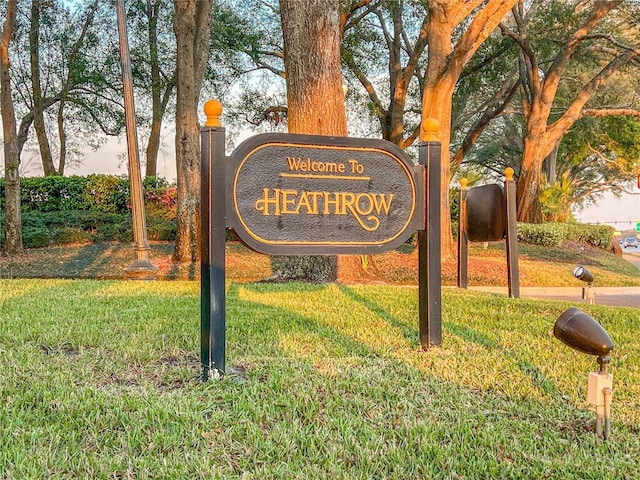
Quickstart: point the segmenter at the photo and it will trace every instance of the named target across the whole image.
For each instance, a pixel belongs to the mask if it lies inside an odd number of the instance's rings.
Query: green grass
[[[640,272],[636,266],[619,256],[608,251],[583,244],[572,242],[566,242],[560,247],[547,247],[522,243],[518,244],[520,279],[521,286],[580,286],[581,282],[573,277],[572,272],[577,265],[584,265],[595,275],[597,286],[640,286]],[[490,244],[489,249],[483,250],[479,245],[472,245],[470,255],[478,257],[484,253],[484,258],[497,257],[501,259],[506,258],[505,245],[498,243]],[[491,284],[483,279],[478,279],[474,285]],[[470,268],[470,276],[474,273]]]
[[[0,479],[133,478],[343,479],[424,478],[461,479],[523,478],[609,479],[640,478],[640,407],[639,310],[591,305],[579,306],[602,323],[616,343],[611,368],[614,375],[613,434],[606,443],[593,435],[594,416],[585,406],[587,372],[598,369],[594,358],[573,352],[551,335],[554,320],[571,305],[444,289],[443,296],[443,346],[420,352],[417,329],[417,291],[412,287],[285,284],[229,284],[227,306],[227,364],[234,371],[219,381],[199,382],[199,284],[195,282],[160,282],[150,283],[53,280],[0,280]]]

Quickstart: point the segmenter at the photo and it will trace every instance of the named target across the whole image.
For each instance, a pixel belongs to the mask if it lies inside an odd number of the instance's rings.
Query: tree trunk
[[[146,158],[145,177],[157,177],[157,158],[159,150],[162,119],[158,121],[154,119],[152,123],[146,151]]]
[[[39,51],[40,21],[41,4],[40,0],[32,0],[31,13],[31,26],[29,34],[30,52],[30,63],[34,119],[34,127],[38,141],[43,169],[45,176],[56,175],[57,173],[54,165],[44,119],[44,109],[42,91],[40,78]]]
[[[175,78],[166,85],[164,91],[160,91],[160,87],[159,83],[160,75],[159,69],[158,68],[157,77],[151,77],[157,78],[158,86],[157,84],[158,92],[154,91],[156,87],[152,86],[152,119],[151,128],[146,151],[146,176],[153,177],[157,177],[157,165],[158,155],[160,148],[163,119],[171,96],[171,93],[175,86]],[[155,84],[156,80],[152,79],[152,83]]]
[[[11,91],[9,48],[12,34],[15,26],[17,6],[17,0],[8,0],[0,45],[0,100],[3,129],[4,148],[5,210],[5,228],[4,251],[9,254],[20,253],[23,248],[22,239],[19,166],[20,161],[16,128],[16,120]]]
[[[525,140],[520,173],[518,177],[516,192],[517,204],[517,221],[529,223],[542,223],[542,218],[541,204],[539,199],[541,179],[541,160],[545,157],[539,157],[531,141]]]
[[[434,117],[439,123],[438,140],[442,143],[441,154],[441,249],[443,258],[454,258],[454,247],[451,226],[449,198],[450,168],[450,156],[449,149],[450,143],[452,102],[457,76],[453,77],[447,73],[448,61],[453,50],[451,40],[455,25],[449,22],[449,16],[430,12],[429,49],[429,61],[426,74],[426,80],[423,95],[423,107],[422,112],[423,120],[427,117]]]
[[[58,127],[58,133],[60,146],[59,147],[59,156],[57,174],[64,177],[64,172],[66,164],[67,150],[67,137],[66,132],[64,126],[64,109],[65,103],[64,96],[61,96],[57,119]]]
[[[212,0],[174,0],[175,11],[174,26],[177,48],[177,88],[176,111],[176,134],[175,139],[177,174],[177,230],[176,243],[173,255],[174,261],[197,261],[200,257],[200,129],[197,113],[198,101],[208,59],[212,4]]]
[[[529,117],[527,126],[528,132],[524,139],[521,167],[518,177],[516,193],[517,203],[517,221],[529,223],[542,223],[542,211],[539,197],[542,177],[542,168],[544,159],[552,153],[560,138],[554,138],[546,128],[546,117],[539,114],[535,104]]]
[[[449,198],[450,168],[450,146],[452,99],[455,86],[465,66],[482,43],[498,25],[517,0],[490,0],[474,11],[470,3],[480,3],[461,0],[430,0],[429,5],[429,32],[428,36],[429,58],[423,95],[422,112],[423,120],[428,117],[434,117],[440,124],[438,139],[442,142],[441,199],[441,213],[442,257],[451,259],[455,255],[451,225]],[[455,46],[451,46],[455,30],[462,24],[467,24]]]
[[[146,152],[146,171],[145,176],[150,177],[157,177],[157,159],[159,151],[163,119],[170,96],[172,91],[175,86],[175,76],[171,79],[167,79],[167,84],[163,90],[162,74],[159,63],[158,40],[158,21],[163,0],[156,0],[153,2],[147,2],[146,11],[146,15],[149,23],[148,28],[149,52],[151,71],[152,122]]]
[[[338,0],[280,0],[280,7],[284,44],[288,110],[288,132],[325,135],[346,136],[347,132],[340,58],[340,21]],[[306,257],[284,257],[276,259],[273,263],[273,268],[283,278],[322,282],[335,281],[337,277],[337,259],[333,256],[308,256]]]
[[[556,145],[550,154],[548,155],[543,163],[544,167],[545,175],[548,183],[553,183],[557,181],[557,175],[556,171],[557,167],[557,159],[558,155],[559,145]]]

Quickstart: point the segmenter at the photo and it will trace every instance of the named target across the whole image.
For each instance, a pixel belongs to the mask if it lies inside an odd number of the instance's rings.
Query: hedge
[[[615,231],[613,227],[606,225],[592,225],[570,224],[561,224],[565,231],[565,239],[585,243],[604,249],[608,249],[612,244],[613,240],[613,235]]]
[[[129,214],[129,181],[126,175],[91,174],[85,177],[81,176],[68,176],[26,177],[21,179],[21,202],[22,212],[49,212],[72,211],[80,210],[106,213]],[[172,188],[165,179],[149,177],[144,180],[145,192],[153,192],[154,197],[161,196],[163,191]],[[4,179],[0,178],[0,211],[4,211]]]
[[[567,240],[589,244],[599,248],[606,249],[612,245],[615,228],[605,225],[594,225],[551,223],[534,224],[524,223],[518,223],[517,234],[519,241],[526,243],[535,244],[545,246],[560,246],[563,240]]]
[[[129,182],[126,176],[94,174],[84,177],[80,176],[62,177],[58,176],[21,178],[21,195],[23,234],[23,243],[26,248],[34,248],[57,244],[109,241],[130,242],[133,238],[129,196]],[[150,240],[175,241],[176,229],[176,188],[161,178],[146,178],[144,182],[147,223]],[[0,178],[0,212],[4,211],[4,179]],[[4,215],[0,215],[0,245],[4,238]]]

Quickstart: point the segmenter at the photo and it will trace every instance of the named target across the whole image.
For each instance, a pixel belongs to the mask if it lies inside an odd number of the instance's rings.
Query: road
[[[640,287],[598,287],[593,287],[595,295],[595,303],[601,305],[629,307],[640,309]],[[520,287],[520,297],[527,299],[534,298],[574,302],[576,305],[588,303],[582,297],[582,287]],[[494,293],[499,293],[507,295],[508,291],[506,287],[469,287],[469,290],[473,290]],[[638,315],[640,321],[640,311]]]
[[[622,257],[626,260],[633,264],[640,269],[640,246],[635,248],[624,248],[623,251]]]

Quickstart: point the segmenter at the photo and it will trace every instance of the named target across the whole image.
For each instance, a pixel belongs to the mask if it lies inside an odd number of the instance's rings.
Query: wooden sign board
[[[423,221],[423,168],[414,166],[404,152],[392,143],[382,140],[285,134],[263,134],[251,138],[240,145],[232,154],[227,164],[227,223],[248,246],[260,252],[270,254],[353,254],[376,253],[393,249],[405,242]]]

